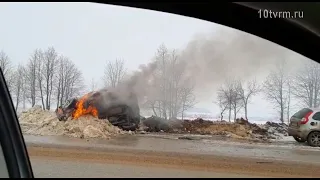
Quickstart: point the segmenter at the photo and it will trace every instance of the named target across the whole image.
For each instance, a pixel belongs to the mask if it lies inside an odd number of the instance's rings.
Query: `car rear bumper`
[[[309,131],[305,130],[301,130],[300,128],[288,127],[288,135],[291,136],[299,137],[305,139],[306,139],[309,133]]]

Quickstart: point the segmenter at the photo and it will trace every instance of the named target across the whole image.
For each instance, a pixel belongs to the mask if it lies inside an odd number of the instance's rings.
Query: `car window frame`
[[[320,112],[316,112],[312,117],[312,119],[316,121],[320,121]],[[319,114],[319,119],[315,119],[314,117],[318,114]]]
[[[24,139],[14,107],[3,73],[0,68],[0,141],[9,176],[9,178],[34,178],[32,169],[29,157]]]
[[[4,145],[4,156],[7,152],[12,155],[16,155],[17,158],[9,157],[5,160],[12,158],[11,160],[14,160],[13,165],[8,165],[8,171],[12,168],[20,169],[20,164],[22,169],[30,169],[31,168],[27,152],[24,141],[15,111],[14,112],[13,104],[10,97],[11,97],[3,77],[2,70],[0,73],[0,93],[1,91],[0,98],[0,129],[0,137],[1,145]],[[21,174],[26,176],[30,175],[30,171],[28,172],[21,170]],[[298,53],[301,53],[301,48],[300,51],[294,50]],[[194,17],[191,15],[189,14],[189,17]],[[204,20],[206,18],[198,18]],[[5,131],[1,131],[2,129],[6,129]],[[173,14],[180,14],[177,12]],[[214,22],[220,24],[224,25],[218,22]],[[269,40],[268,38],[261,38]],[[319,59],[317,58],[310,58],[313,59]],[[300,44],[299,42],[294,44]],[[309,54],[312,51],[308,51]],[[5,111],[9,109],[11,111]],[[7,144],[3,142],[9,142]],[[21,149],[15,149],[19,147]],[[287,48],[288,46],[283,45]],[[241,19],[246,19],[245,17]],[[240,29],[239,27],[235,29]],[[281,32],[286,32],[285,30]],[[249,32],[251,34],[255,34],[250,32]],[[262,36],[257,35],[260,37]],[[26,158],[28,161],[27,163]],[[12,166],[15,165],[16,167]],[[19,171],[20,173],[20,170],[16,170]],[[31,172],[32,175],[32,169]],[[130,6],[133,7],[135,6]],[[143,8],[146,9],[148,8]],[[223,10],[226,11],[228,10]],[[13,173],[15,172],[10,172]]]

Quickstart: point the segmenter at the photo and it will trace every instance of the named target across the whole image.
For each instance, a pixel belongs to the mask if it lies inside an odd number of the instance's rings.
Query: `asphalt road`
[[[183,140],[172,137],[137,137],[133,136],[118,138],[111,140],[89,140],[60,137],[42,137],[26,136],[25,139],[28,145],[28,150],[33,168],[35,177],[320,177],[320,163],[319,161],[320,149],[311,147],[291,141],[287,142],[280,142],[271,144],[243,143],[232,142],[220,140],[205,139],[199,140]]]
[[[155,167],[147,167],[131,165],[120,164],[85,162],[77,161],[55,160],[43,158],[31,158],[31,161],[34,172],[34,176],[37,178],[97,178],[128,178],[132,177],[143,178],[151,178],[155,177],[164,178],[208,178],[213,177],[217,178],[220,177],[224,178],[229,177],[244,177],[242,178],[250,177],[254,178],[260,176],[253,176],[240,174],[224,173],[213,172],[195,171],[176,169],[165,168]]]
[[[94,149],[92,150],[108,148],[123,150],[145,150],[150,151],[173,152],[203,154],[211,155],[212,154],[231,157],[238,157],[259,158],[301,162],[320,164],[319,158],[320,152],[320,148],[311,147],[304,144],[298,143],[293,140],[289,141],[278,142],[270,144],[254,143],[246,143],[230,141],[223,139],[210,139],[190,140],[178,139],[178,137],[173,135],[149,136],[134,136],[120,137],[109,140],[93,139],[89,140],[57,136],[33,136],[28,135],[24,136],[26,143],[30,146],[35,146],[40,145],[44,147],[69,147],[87,149]]]

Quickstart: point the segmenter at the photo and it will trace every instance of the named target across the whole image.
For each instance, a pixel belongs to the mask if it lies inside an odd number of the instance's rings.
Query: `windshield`
[[[141,9],[85,2],[81,3],[0,3],[0,67],[6,79],[28,149],[35,177],[223,177],[298,177],[319,175],[318,154],[308,152],[308,137],[296,137],[300,135],[306,135],[310,132],[289,131],[288,123],[291,116],[302,118],[311,108],[320,107],[320,68],[319,64],[299,54],[266,40],[253,35],[208,21],[167,13]],[[292,160],[313,164],[308,166],[292,164]],[[72,107],[67,110],[54,112],[59,106]],[[294,125],[291,129],[309,126],[311,119],[304,126]],[[316,122],[313,128],[319,128]],[[281,163],[274,161],[281,159]]]

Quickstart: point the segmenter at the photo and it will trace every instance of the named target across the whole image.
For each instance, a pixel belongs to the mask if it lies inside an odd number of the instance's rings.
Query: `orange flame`
[[[77,102],[76,107],[72,115],[73,119],[76,119],[80,117],[81,116],[90,114],[91,115],[95,117],[98,117],[98,110],[94,107],[91,105],[87,108],[84,108],[83,103],[84,105],[84,103],[88,98],[91,93],[89,93],[85,95]]]

